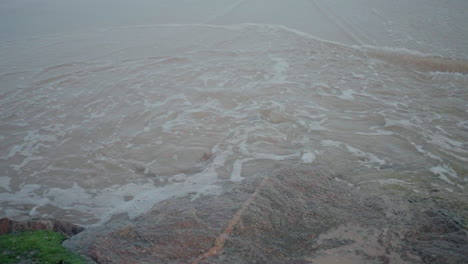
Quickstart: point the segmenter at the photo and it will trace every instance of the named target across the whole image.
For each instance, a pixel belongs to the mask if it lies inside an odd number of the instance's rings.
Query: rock
[[[422,259],[426,263],[436,264],[459,263],[468,263],[468,240],[467,231],[458,223],[439,210],[428,209],[423,212],[424,216],[419,219],[420,221],[416,227],[408,231],[405,235],[405,240]]]
[[[0,235],[5,234],[16,232],[38,230],[50,230],[61,233],[66,236],[70,237],[79,233],[85,229],[83,227],[73,224],[62,221],[51,219],[38,220],[20,221],[15,221],[8,218],[0,218]]]
[[[202,196],[194,201],[192,196],[171,199],[158,204],[148,212],[110,231],[97,233],[85,232],[69,240],[69,248],[79,251],[99,263],[190,263],[194,264],[239,263],[332,263],[338,255],[344,263],[466,263],[468,248],[466,231],[456,223],[432,208],[431,204],[415,205],[402,197],[378,194],[371,188],[355,188],[344,182],[334,180],[333,176],[311,166],[301,166],[274,171],[269,174],[248,178],[238,185],[228,181],[223,184],[221,194],[214,196]]]
[[[223,192],[218,196],[204,196],[192,202],[190,196],[169,200],[156,205],[152,210],[133,220],[131,224],[108,233],[95,236],[93,240],[87,240],[91,245],[75,245],[73,249],[88,249],[85,253],[98,263],[269,263],[307,263],[305,259],[315,250],[315,240],[320,233],[348,221],[365,221],[376,224],[384,214],[375,210],[372,206],[366,206],[364,199],[360,200],[360,195],[352,193],[349,186],[336,181],[325,172],[292,168],[274,172],[270,175],[250,179],[241,184],[226,183],[223,187]]]

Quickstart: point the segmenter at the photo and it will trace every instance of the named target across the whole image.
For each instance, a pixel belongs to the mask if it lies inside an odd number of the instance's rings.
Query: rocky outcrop
[[[190,196],[168,200],[157,205],[151,211],[108,233],[84,233],[69,240],[68,246],[89,256],[98,263],[190,263],[194,264],[211,263],[335,263],[337,256],[345,263],[466,263],[468,248],[467,232],[459,225],[427,205],[419,207],[397,196],[375,195],[361,189],[353,188],[322,171],[305,167],[276,171],[271,174],[245,180],[242,184],[224,183],[222,194],[215,196],[202,196],[195,200]],[[87,235],[93,239],[82,239]]]
[[[0,218],[0,235],[5,234],[16,232],[38,230],[50,230],[61,233],[66,236],[70,237],[79,233],[85,229],[83,227],[73,224],[57,220],[51,219],[38,220],[20,221],[15,221],[8,218]]]

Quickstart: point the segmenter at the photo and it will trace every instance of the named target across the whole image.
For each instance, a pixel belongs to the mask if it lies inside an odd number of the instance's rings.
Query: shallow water
[[[324,165],[337,175],[344,175],[351,181],[359,181],[358,175],[379,175],[367,180],[411,186],[421,180],[455,196],[466,195],[468,150],[468,74],[468,63],[408,51],[344,45],[326,41],[280,26],[249,24],[231,26],[173,25],[125,27],[1,42],[0,149],[0,217],[34,216],[59,218],[83,224],[102,223],[118,213],[127,213],[133,217],[150,209],[155,203],[173,197],[193,193],[195,198],[220,192],[219,184],[228,181],[238,182],[272,168],[305,163]]]

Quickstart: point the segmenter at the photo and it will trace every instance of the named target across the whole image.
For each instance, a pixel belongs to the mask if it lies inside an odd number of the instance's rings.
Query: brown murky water
[[[0,216],[20,217],[24,216],[55,217],[83,224],[103,223],[116,214],[126,213],[133,217],[149,210],[157,202],[195,192],[194,200],[206,195],[218,195],[221,191],[220,184],[231,181],[237,183],[274,167],[302,164],[322,164],[335,173],[344,175],[355,185],[362,175],[374,175],[365,181],[414,187],[414,192],[420,192],[419,183],[424,182],[454,197],[466,197],[468,152],[467,147],[468,127],[467,112],[468,90],[467,63],[402,51],[352,47],[326,42],[282,27],[259,25],[225,26],[168,25],[120,28],[2,43],[0,118],[0,172]]]

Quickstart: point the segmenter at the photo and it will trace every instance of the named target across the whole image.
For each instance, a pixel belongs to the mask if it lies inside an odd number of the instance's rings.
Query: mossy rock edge
[[[19,232],[4,235],[0,235],[0,263],[33,263],[56,264],[60,263],[67,264],[80,264],[89,263],[86,259],[77,254],[74,253],[63,247],[61,243],[65,240],[65,236],[59,233],[48,230],[37,230],[33,231]]]

